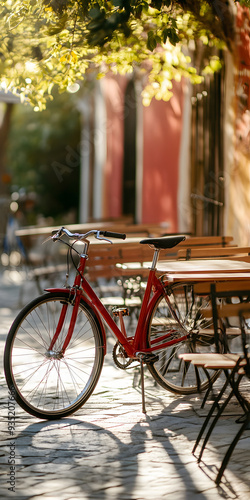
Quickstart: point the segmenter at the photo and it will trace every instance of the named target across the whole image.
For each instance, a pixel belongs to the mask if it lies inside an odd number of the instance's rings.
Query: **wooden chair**
[[[194,247],[180,248],[178,251],[178,260],[205,259],[229,259],[250,262],[250,247],[240,247],[236,246],[220,247],[219,246],[213,247],[205,246],[207,247]]]
[[[237,317],[239,321],[239,328],[242,346],[240,352],[231,353],[231,352],[202,355],[183,354],[182,358],[198,366],[202,366],[206,370],[220,370],[224,372],[225,376],[225,381],[210,410],[202,426],[195,443],[193,450],[194,454],[203,437],[203,440],[198,457],[198,462],[200,462],[205,448],[215,426],[234,395],[243,411],[243,419],[240,427],[229,447],[224,457],[218,472],[215,482],[219,484],[232,454],[242,434],[249,424],[250,420],[250,399],[248,395],[243,393],[241,389],[241,385],[242,379],[250,379],[250,358],[247,346],[247,334],[246,321],[250,316],[250,303],[247,302],[250,292],[250,283],[247,290],[237,289],[233,290],[233,285],[228,285],[228,291],[218,292],[214,283],[211,287],[211,294],[214,326],[215,336],[217,336],[217,344],[225,341],[228,322],[228,317]],[[238,303],[223,303],[221,299],[230,299],[233,297],[240,297]],[[225,347],[225,351],[228,351],[228,343],[226,340]],[[227,395],[228,388],[230,389]]]
[[[203,248],[216,247],[223,247],[237,246],[231,242],[233,242],[233,237],[231,236],[191,236],[186,238],[186,240],[182,242],[178,245],[178,249],[183,247],[185,248],[186,256],[188,256],[189,250],[190,248],[190,250],[201,247]]]

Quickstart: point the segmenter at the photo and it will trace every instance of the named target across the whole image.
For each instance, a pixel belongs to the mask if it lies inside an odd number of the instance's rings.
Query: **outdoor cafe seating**
[[[185,353],[180,356],[185,363],[191,363],[196,366],[203,367],[204,371],[215,370],[223,373],[224,381],[218,393],[214,395],[214,401],[209,410],[195,442],[193,449],[195,456],[200,446],[196,461],[200,463],[209,440],[215,427],[223,416],[231,401],[235,399],[238,405],[238,415],[235,422],[235,431],[232,442],[228,445],[214,482],[219,485],[233,452],[245,430],[250,429],[250,395],[249,388],[250,376],[249,329],[250,307],[250,283],[232,281],[228,280],[222,283],[211,283],[210,287],[212,311],[207,309],[207,316],[212,314],[217,352],[207,354]],[[200,293],[202,288],[201,284]]]

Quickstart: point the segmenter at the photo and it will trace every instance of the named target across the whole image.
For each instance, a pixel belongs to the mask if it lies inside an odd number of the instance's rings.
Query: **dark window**
[[[131,215],[135,220],[136,204],[136,98],[134,84],[131,80],[127,86],[125,94],[124,111],[124,152],[123,175],[123,215]]]
[[[223,212],[224,190],[223,127],[224,83],[224,74],[223,70],[212,75],[207,76],[202,84],[194,87],[194,91],[192,99],[192,121],[191,144],[191,172],[193,228],[193,234],[200,235],[218,235],[223,234]]]

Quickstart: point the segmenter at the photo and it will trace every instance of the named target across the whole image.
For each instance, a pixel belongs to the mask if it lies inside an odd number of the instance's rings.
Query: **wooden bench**
[[[233,241],[233,237],[231,236],[189,236],[185,241],[180,243],[178,247],[186,246],[186,249],[190,248],[201,247],[227,247],[231,245]]]
[[[19,229],[16,233],[21,239],[27,253],[27,260],[26,265],[29,269],[27,275],[28,279],[34,279],[40,293],[43,289],[41,284],[42,280],[49,277],[53,279],[60,275],[62,271],[66,256],[67,249],[63,245],[59,246],[55,246],[52,242],[48,242],[45,246],[41,244],[47,239],[45,238],[51,236],[53,230],[58,229],[58,226],[48,226],[44,227],[30,227]],[[166,230],[166,224],[163,228],[160,224],[133,224],[128,220],[122,218],[121,220],[99,221],[95,221],[84,224],[78,224],[68,225],[67,228],[72,232],[77,232],[84,233],[93,229],[108,230],[112,232],[119,232],[137,236],[141,238],[152,236],[158,236],[164,234]],[[99,274],[106,274],[106,270],[99,268]],[[107,253],[107,245],[105,245],[105,250]],[[107,263],[102,262],[106,267]],[[117,257],[113,256],[113,261]]]
[[[142,281],[148,276],[148,270],[152,261],[154,250],[147,245],[141,245],[140,242],[143,237],[136,235],[136,237],[128,238],[124,241],[118,240],[113,240],[113,245],[93,239],[89,248],[89,257],[86,268],[86,276],[91,282],[95,282],[101,278],[112,279],[127,279],[136,277],[140,277]],[[173,262],[178,258],[178,253],[185,250],[184,245],[187,244],[189,249],[193,242],[195,244],[201,243],[202,239],[192,238],[191,237],[184,241],[177,247],[171,249],[161,250],[159,264],[159,269],[167,261],[166,270],[170,267],[169,262]],[[46,271],[46,266],[34,269],[34,278],[38,281],[40,277],[50,272],[54,275],[56,270],[61,272],[61,264],[59,267],[51,265]],[[232,257],[234,253],[231,248],[223,247],[223,256]],[[216,258],[217,253],[221,254],[222,249],[209,248]],[[205,238],[204,242],[207,246],[209,241]],[[202,252],[201,247],[195,251]],[[177,249],[182,245],[182,250]],[[231,237],[227,239],[231,242]],[[206,253],[208,249],[206,246]],[[237,252],[239,251],[237,246]]]
[[[72,232],[85,233],[93,229],[124,233],[128,235],[141,235],[146,237],[155,236],[161,236],[167,233],[167,228],[165,225],[157,224],[130,224],[119,221],[118,222],[110,221],[102,222],[94,221],[90,223],[78,224],[71,224],[67,225],[67,229]],[[39,237],[45,238],[50,236],[53,231],[57,230],[60,226],[56,226],[32,227],[24,227],[16,231],[16,235],[20,237],[26,249],[29,249],[33,247]]]
[[[140,242],[142,238],[137,235],[133,238],[128,238],[124,241],[118,240],[114,240],[112,245],[95,241],[90,244],[89,254],[88,269],[93,269],[97,266],[102,267],[120,264],[120,268],[124,270],[126,269],[126,263],[134,263],[136,269],[136,263],[138,263],[138,270],[146,266],[151,263],[153,256],[153,249],[146,245],[141,245]],[[188,249],[194,247],[197,251],[197,247],[201,248],[206,247],[205,253],[209,252],[210,245],[217,243],[218,247],[220,243],[223,247],[232,241],[232,237],[198,237],[189,237],[183,241],[176,247],[169,249],[161,250],[160,255],[160,262],[164,261],[175,260],[177,259],[180,252],[186,252]]]
[[[221,293],[226,292],[228,292],[231,288],[236,289],[240,289],[243,291],[248,291],[249,287],[250,275],[249,276],[249,281],[237,281],[237,280],[232,282],[228,279],[225,281],[218,281],[216,284],[216,290]],[[203,281],[205,282],[201,282],[194,284],[193,289],[195,294],[200,295],[209,295],[211,290],[211,284],[215,282],[213,281]]]
[[[186,248],[180,248],[178,251],[178,260],[204,259],[210,259],[214,258],[219,259],[217,258],[224,259],[222,258],[237,260],[250,261],[250,247],[228,246],[230,247],[208,247],[190,248],[192,247]]]
[[[148,269],[152,261],[153,253],[153,249],[146,245],[141,245],[140,242],[144,237],[155,236],[160,236],[164,230],[160,225],[136,224],[126,224],[122,225],[120,221],[117,225],[113,222],[82,224],[68,226],[69,230],[77,232],[86,232],[94,227],[116,232],[129,232],[130,236],[125,240],[112,239],[113,244],[92,239],[89,249],[89,257],[86,268],[86,276],[89,281],[98,286],[99,292],[103,295],[107,295],[111,289],[116,297],[130,298],[133,293],[133,289],[128,287],[133,283],[137,290],[139,282],[142,288],[148,275]],[[180,246],[184,252],[186,248],[198,248],[202,246],[210,249],[210,245],[215,245],[227,248],[231,243],[233,238],[229,236],[217,237],[193,237],[187,236],[187,239],[174,248],[166,250],[162,250],[160,254],[160,262],[165,261],[169,262],[177,259]],[[43,278],[56,278],[66,267],[66,265],[63,269],[62,258],[64,263],[67,249],[64,245],[59,246],[52,243],[48,243],[55,251],[53,261],[46,265],[37,265],[31,268],[29,275],[30,279],[34,279],[41,293],[42,287],[41,282]],[[42,238],[52,233],[53,227],[46,227],[42,228],[29,228],[18,231],[20,237]],[[113,285],[119,280],[120,288]],[[143,288],[137,295],[142,296]],[[58,248],[63,250],[58,255]]]
[[[147,245],[140,245],[141,237],[129,238],[124,241],[119,240],[115,240],[112,245],[95,241],[90,245],[89,254],[89,260],[87,261],[86,276],[91,282],[102,282],[106,284],[99,288],[101,295],[110,288],[106,285],[110,281],[112,284],[116,280],[124,286],[129,286],[129,280],[134,280],[137,289],[138,282],[141,283],[141,287],[145,287],[145,282],[148,276],[150,264],[151,264],[154,250]],[[224,248],[228,248],[224,245],[230,245],[233,237],[197,238],[188,237],[185,241],[181,242],[177,247],[166,250],[161,250],[159,263],[158,264],[159,273],[165,272],[172,267],[176,266],[177,257],[179,248],[184,246],[191,247],[200,248],[203,242],[207,249],[216,242],[219,249],[219,244],[223,244]],[[123,297],[128,297],[121,286],[120,293],[124,293]],[[144,288],[142,288],[140,295],[142,298]],[[134,291],[131,290],[131,297]]]

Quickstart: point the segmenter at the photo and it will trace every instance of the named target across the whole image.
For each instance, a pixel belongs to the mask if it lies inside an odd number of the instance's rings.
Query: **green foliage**
[[[147,84],[151,87],[147,99],[155,95],[168,99],[171,94],[171,80],[185,76],[196,82],[198,78],[190,64],[190,58],[185,56],[183,51],[191,39],[204,38],[209,44],[216,43],[217,39],[225,40],[219,14],[214,9],[215,3],[225,8],[226,3],[209,1],[130,0],[0,0],[0,37],[1,41],[0,68],[2,87],[20,93],[22,99],[30,102],[36,110],[43,109],[51,96],[52,87],[57,86],[62,93],[73,83],[100,77],[110,71],[123,74],[134,71],[145,73],[146,61],[150,62],[150,69]],[[158,87],[154,87],[151,83],[157,83]],[[223,13],[225,19],[225,9]]]
[[[236,0],[236,3],[238,3],[242,5],[243,6],[245,6],[249,8],[250,6],[250,0]]]
[[[27,193],[35,192],[37,196],[36,211],[44,216],[52,216],[56,219],[72,210],[77,212],[79,201],[79,195],[78,191],[80,170],[80,126],[79,115],[69,94],[59,95],[55,93],[53,101],[48,103],[46,110],[35,114],[31,106],[15,105],[11,131],[8,143],[8,170],[14,181],[13,191],[24,189]]]

